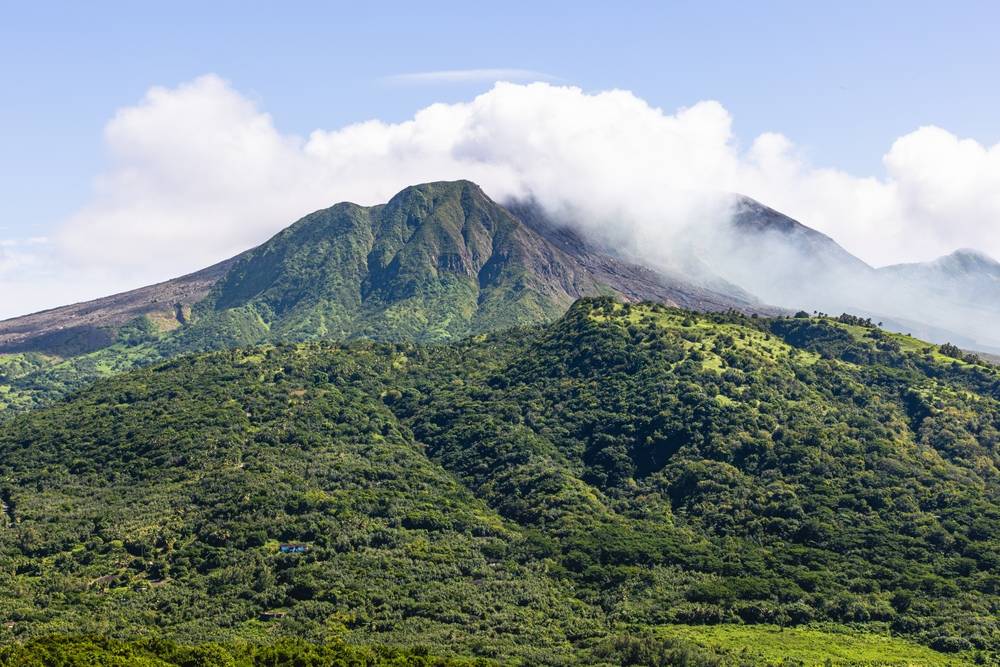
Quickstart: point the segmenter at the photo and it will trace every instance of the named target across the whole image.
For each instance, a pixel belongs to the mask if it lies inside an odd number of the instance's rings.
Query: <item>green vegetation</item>
[[[295,343],[190,355],[106,379],[66,401],[18,416],[0,428],[0,621],[11,639],[82,633],[124,639],[155,633],[184,643],[267,646],[288,636],[322,645],[428,646],[432,654],[540,664],[755,664],[826,657],[858,664],[994,664],[1000,644],[1000,376],[995,369],[906,348],[876,328],[822,318],[753,318],[735,314],[696,314],[654,305],[623,305],[604,298],[580,301],[555,325],[478,336],[446,345]],[[280,543],[307,544],[305,553],[282,553]]]
[[[187,646],[160,639],[126,642],[103,638],[52,637],[32,640],[22,645],[15,644],[0,648],[0,667],[93,667],[97,666],[146,667],[331,667],[487,667],[492,663],[483,659],[471,660],[433,656],[425,649],[404,650],[380,647],[358,647],[339,642],[318,645],[292,640],[284,640],[274,644],[262,645],[243,643],[226,645],[214,644]]]
[[[49,357],[35,353],[17,353],[19,354],[0,355],[0,415],[22,410],[32,407],[32,402],[29,395],[18,389],[27,378],[38,373],[54,362]]]
[[[982,359],[978,355],[970,353],[966,353],[956,346],[949,343],[945,343],[938,348],[939,353],[945,356],[972,364],[980,364],[984,363]]]
[[[821,667],[825,665],[888,665],[934,667],[971,667],[975,662],[936,651],[899,638],[869,632],[812,628],[759,625],[713,625],[709,626],[667,626],[658,630],[665,637],[685,639],[695,645],[712,648],[724,655],[736,656],[755,664],[778,664],[791,662],[808,667]]]
[[[689,667],[745,667],[764,665],[814,667],[858,665],[885,667],[971,667],[979,662],[948,655],[896,638],[863,632],[757,626],[668,626],[640,635],[618,635],[602,641],[584,659],[595,664],[682,665]],[[426,647],[400,648],[348,644],[338,639],[320,644],[285,638],[267,643],[238,642],[186,645],[163,639],[121,641],[103,637],[65,636],[37,638],[0,647],[0,667],[93,667],[97,665],[140,667],[325,667],[333,665],[348,667],[487,667],[503,663],[488,659],[434,656]]]
[[[132,344],[123,342],[89,353],[65,359],[34,353],[0,354],[0,422],[13,417],[16,413],[41,406],[88,386],[96,379],[110,376],[164,359],[169,353],[156,343],[145,341]],[[126,336],[130,335],[132,331],[126,330]]]

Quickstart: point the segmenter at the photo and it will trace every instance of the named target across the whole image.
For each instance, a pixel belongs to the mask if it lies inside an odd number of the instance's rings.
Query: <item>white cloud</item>
[[[277,131],[269,115],[216,76],[205,76],[175,88],[152,88],[139,104],[119,111],[105,129],[111,167],[98,178],[93,200],[54,233],[47,271],[79,296],[99,296],[109,283],[129,288],[194,270],[253,246],[307,212],[347,199],[366,205],[383,201],[406,185],[433,180],[467,178],[478,182],[495,198],[532,195],[551,210],[573,212],[578,220],[654,257],[670,247],[672,233],[720,215],[720,193],[741,191],[831,235],[852,251],[873,264],[928,258],[967,245],[1000,257],[1000,145],[987,147],[936,128],[922,128],[895,141],[885,156],[885,174],[873,178],[810,165],[788,138],[776,133],[763,134],[744,149],[733,136],[731,116],[719,102],[705,101],[673,113],[663,112],[626,90],[586,93],[578,88],[541,83],[501,83],[466,103],[430,105],[405,122],[391,124],[375,120],[295,138]],[[9,290],[19,271],[0,266],[0,290]],[[25,310],[2,302],[0,317]],[[47,292],[35,302],[38,307],[56,305]]]
[[[105,136],[113,167],[98,178],[94,200],[65,224],[56,239],[68,256],[87,266],[95,263],[155,269],[190,269],[217,258],[218,253],[242,248],[260,240],[262,231],[276,229],[292,215],[324,200],[319,192],[309,192],[315,182],[300,139],[279,134],[269,117],[215,76],[205,76],[175,89],[153,88],[139,105],[119,111],[106,127]]]
[[[485,68],[481,69],[465,69],[416,72],[392,75],[382,78],[385,82],[395,84],[422,85],[436,84],[493,83],[499,81],[553,81],[555,77],[540,71],[527,69],[505,68]]]
[[[952,247],[959,246],[978,247],[1000,258],[1000,143],[988,148],[971,139],[962,139],[938,127],[924,127],[897,140],[883,160],[891,181],[896,185],[904,219],[927,235],[929,244]]]

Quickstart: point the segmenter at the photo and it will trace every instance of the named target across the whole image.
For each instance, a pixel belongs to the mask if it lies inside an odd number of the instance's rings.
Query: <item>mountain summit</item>
[[[606,293],[630,301],[645,299],[710,310],[749,306],[752,302],[710,292],[601,253],[587,245],[559,243],[551,234],[554,224],[532,215],[530,224],[491,199],[474,182],[433,182],[404,189],[384,205],[366,207],[344,203],[313,213],[239,258],[193,313],[211,326],[239,324],[247,328],[240,335],[288,339],[365,337],[386,340],[438,341],[511,326],[550,321],[560,316],[576,298]]]

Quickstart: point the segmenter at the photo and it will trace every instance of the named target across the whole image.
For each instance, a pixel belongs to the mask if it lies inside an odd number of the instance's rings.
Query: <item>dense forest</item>
[[[257,657],[267,650],[303,653],[301,664],[475,664],[473,660],[538,664],[758,664],[811,659],[792,645],[841,646],[845,664],[996,664],[1000,644],[1000,375],[994,367],[853,318],[761,318],[732,313],[705,314],[599,298],[580,300],[555,324],[485,334],[441,345],[306,342],[258,346],[183,356],[108,379],[47,408],[19,415],[0,427],[0,634],[13,642],[0,652],[0,666],[43,651],[95,656],[92,665],[134,654],[135,664],[271,664]],[[182,656],[198,649],[226,655],[216,663]],[[321,650],[336,658],[309,663]]]

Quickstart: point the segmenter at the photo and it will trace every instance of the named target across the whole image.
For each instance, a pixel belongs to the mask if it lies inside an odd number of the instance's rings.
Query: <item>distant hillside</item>
[[[874,269],[844,249],[829,237],[750,198],[736,198],[730,223],[714,229],[712,234],[693,249],[693,254],[702,259],[706,268],[732,283],[740,286],[764,302],[791,309],[837,313],[846,312],[869,316],[895,331],[908,332],[940,344],[949,342],[978,351],[1000,353],[1000,263],[974,250],[961,250],[931,262],[898,265]]]
[[[901,310],[905,309],[908,319],[918,321],[924,327],[951,328],[952,333],[938,337],[966,347],[1000,355],[1000,263],[978,251],[963,249],[929,262],[894,265],[878,269],[886,302],[898,304],[896,315],[902,316]],[[922,333],[918,326],[910,329],[915,333]]]
[[[1000,449],[1000,376],[996,369],[944,354],[953,351],[881,330],[858,318],[754,318],[587,298],[554,324],[483,335],[444,345],[300,343],[190,355],[99,382],[83,394],[0,425],[0,576],[1,632],[18,639],[69,631],[128,637],[158,635],[189,643],[284,637],[430,647],[430,651],[547,664],[765,664],[827,645],[856,658],[854,664],[971,664],[1000,650]],[[718,648],[729,662],[682,658],[672,638]],[[267,283],[247,292],[275,307],[299,303]]]
[[[880,269],[882,273],[912,282],[922,284],[929,289],[942,292],[948,296],[970,301],[986,301],[992,303],[1000,303],[1000,262],[978,251],[967,249],[960,249],[950,254],[929,262],[891,265]]]

